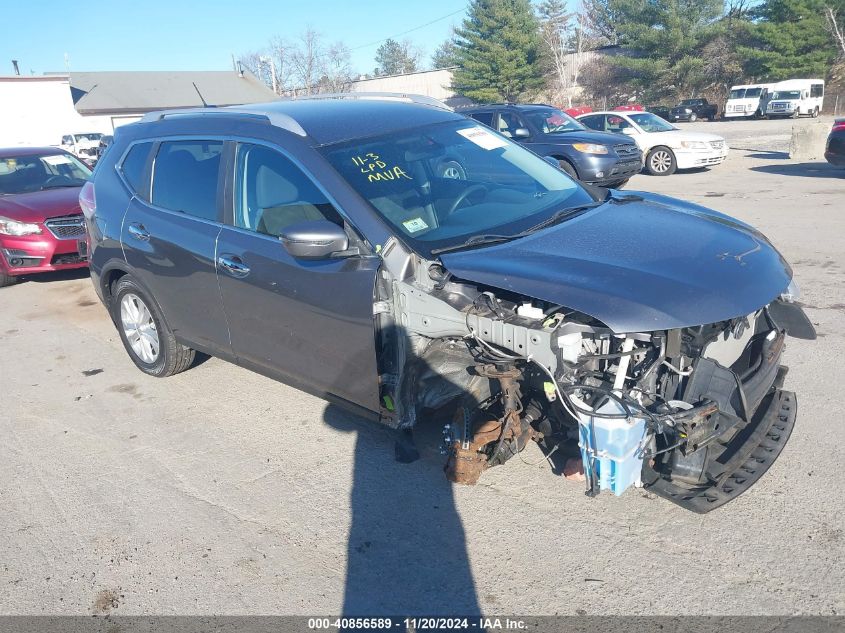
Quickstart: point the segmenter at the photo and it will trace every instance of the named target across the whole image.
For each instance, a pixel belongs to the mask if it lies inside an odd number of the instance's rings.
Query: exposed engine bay
[[[781,389],[787,368],[780,364],[787,332],[800,338],[815,338],[815,332],[798,304],[787,294],[751,313],[715,323],[675,329],[618,333],[589,315],[518,294],[457,279],[441,264],[406,255],[398,244],[388,244],[384,260],[401,257],[401,266],[382,270],[375,307],[380,358],[382,421],[396,428],[411,428],[420,416],[449,407],[456,411],[444,430],[447,477],[456,483],[475,484],[485,470],[518,455],[531,440],[537,443],[555,472],[562,474],[566,460],[579,459],[589,496],[608,490],[618,496],[630,487],[644,487],[695,512],[707,512],[730,501],[756,482],[782,450],[794,425],[797,408],[795,394]]]

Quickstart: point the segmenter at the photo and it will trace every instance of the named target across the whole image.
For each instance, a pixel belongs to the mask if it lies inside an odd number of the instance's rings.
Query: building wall
[[[454,92],[450,89],[452,77],[451,71],[446,69],[439,70],[388,76],[359,80],[352,83],[351,92],[393,92],[418,94],[444,100],[454,96]]]
[[[59,76],[44,76],[40,77],[0,77],[0,147],[58,145],[63,135],[82,132],[98,132],[111,134],[116,127],[138,120],[143,114],[98,115],[82,116],[74,109],[68,77]]]

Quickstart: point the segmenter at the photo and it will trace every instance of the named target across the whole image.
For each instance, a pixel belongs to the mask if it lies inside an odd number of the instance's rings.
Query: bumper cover
[[[3,236],[0,240],[0,269],[7,274],[14,276],[87,267],[87,259],[78,253],[77,240],[61,240],[39,236],[35,239],[31,236],[21,237]]]
[[[783,450],[793,430],[797,415],[797,399],[794,393],[777,388],[765,397],[749,424],[728,443],[726,450],[714,461],[723,471],[715,476],[714,480],[702,485],[687,485],[662,478],[646,467],[651,480],[646,486],[650,491],[686,509],[702,514],[718,508],[739,496],[760,479]]]

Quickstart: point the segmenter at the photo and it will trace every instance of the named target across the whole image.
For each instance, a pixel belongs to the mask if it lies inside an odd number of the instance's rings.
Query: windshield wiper
[[[618,204],[624,204],[642,201],[642,196],[631,194],[615,197],[609,193],[606,199],[566,208],[560,209],[541,222],[527,229],[513,235],[491,234],[482,234],[473,236],[461,243],[430,250],[432,255],[499,243],[515,240],[524,237],[586,211],[603,205],[607,203]]]
[[[482,234],[473,236],[461,243],[453,245],[438,248],[430,250],[432,255],[475,247],[510,241],[524,236],[523,232],[512,235],[490,234]]]

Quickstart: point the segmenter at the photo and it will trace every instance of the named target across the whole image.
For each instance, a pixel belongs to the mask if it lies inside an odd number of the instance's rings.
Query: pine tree
[[[543,88],[543,67],[541,61],[541,45],[538,22],[529,0],[471,0],[468,10],[468,16],[457,31],[456,61],[459,67],[453,78],[453,90],[475,101],[503,101],[514,102]]]
[[[745,69],[747,74],[760,80],[776,81],[797,77],[817,77],[824,78],[836,56],[837,50],[829,31],[825,16],[825,5],[836,4],[819,0],[767,0],[757,10],[748,45],[740,48],[740,52],[745,58]]]
[[[412,51],[411,44],[405,40],[401,43],[391,39],[387,39],[377,50],[375,57],[377,66],[373,73],[376,75],[392,75],[415,72],[417,69],[418,55]]]

